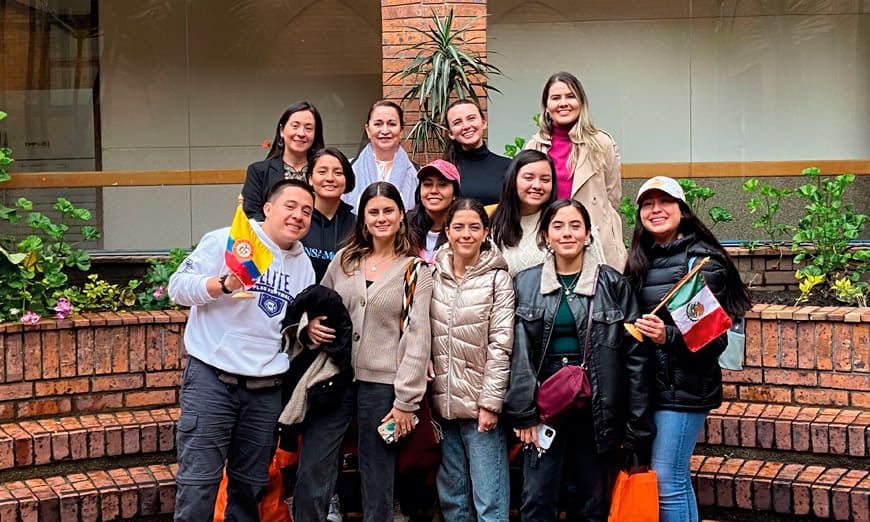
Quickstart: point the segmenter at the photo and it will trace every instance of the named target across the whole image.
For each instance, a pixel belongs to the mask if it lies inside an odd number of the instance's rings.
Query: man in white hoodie
[[[314,270],[299,241],[308,232],[314,201],[313,191],[303,181],[283,180],[272,188],[263,207],[265,219],[261,224],[251,219],[251,225],[259,238],[273,253],[272,263],[250,290],[254,299],[233,299],[230,294],[242,288],[242,283],[225,265],[224,256],[229,236],[229,227],[207,233],[169,281],[169,294],[174,302],[191,307],[184,338],[188,356],[180,394],[181,412],[177,428],[178,471],[176,475],[177,491],[174,521],[212,521],[218,488],[226,465],[228,480],[225,519],[236,521],[259,521],[258,496],[268,479],[268,468],[275,450],[275,423],[281,411],[281,379],[289,365],[288,357],[281,349],[280,325],[287,307],[299,292],[315,282]]]

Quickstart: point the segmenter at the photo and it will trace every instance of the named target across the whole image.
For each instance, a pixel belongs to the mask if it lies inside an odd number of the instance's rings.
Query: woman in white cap
[[[607,264],[621,271],[624,267],[626,256],[621,218],[618,211],[622,196],[621,179],[621,163],[619,149],[614,139],[607,133],[592,124],[588,110],[588,99],[581,83],[572,73],[559,72],[552,75],[545,84],[541,100],[542,111],[539,120],[539,131],[526,143],[526,148],[545,152],[554,162],[556,174],[553,184],[558,198],[570,198],[580,201],[588,210],[596,230],[597,245]]]
[[[657,473],[659,494],[660,518],[662,522],[694,522],[698,520],[697,505],[690,477],[689,462],[698,434],[703,427],[708,412],[722,404],[722,383],[718,358],[728,344],[725,333],[693,352],[689,350],[666,307],[655,315],[649,313],[689,270],[691,265],[709,255],[710,260],[701,268],[705,281],[724,309],[732,317],[742,316],[751,305],[750,296],[733,262],[713,234],[692,212],[686,202],[683,190],[674,179],[657,175],[641,185],[636,201],[639,207],[625,273],[636,291],[642,315],[634,324],[652,347],[655,375],[651,392],[657,433],[652,447],[651,466]]]
[[[451,203],[461,195],[460,186],[460,175],[456,166],[446,160],[438,159],[421,168],[417,174],[419,184],[414,194],[415,207],[408,213],[409,235],[411,240],[419,250],[420,257],[430,265],[433,261],[436,250],[448,240],[444,231],[445,221]]]

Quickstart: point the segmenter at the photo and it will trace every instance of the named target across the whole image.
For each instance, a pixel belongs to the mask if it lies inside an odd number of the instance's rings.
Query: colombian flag
[[[258,238],[240,204],[236,210],[229,234],[225,256],[225,261],[228,267],[242,282],[246,288],[252,287],[255,282],[270,265],[272,261],[272,253]]]
[[[668,302],[667,306],[676,325],[681,332],[686,345],[690,351],[695,352],[730,329],[732,321],[720,304],[715,296],[706,284],[700,271],[697,271],[672,297]]]

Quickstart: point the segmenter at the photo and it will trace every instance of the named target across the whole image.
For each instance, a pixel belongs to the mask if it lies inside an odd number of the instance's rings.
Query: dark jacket
[[[666,343],[660,346],[647,341],[654,349],[655,375],[654,405],[656,409],[687,411],[707,411],[718,407],[722,400],[722,379],[718,358],[727,345],[727,335],[724,334],[694,353],[688,350],[666,307],[662,307],[658,314],[666,324]],[[650,264],[638,293],[638,300],[643,314],[651,311],[680,278],[688,272],[688,260],[694,256],[698,262],[708,255],[711,259],[701,270],[708,286],[721,302],[727,283],[727,273],[721,252],[696,239],[694,235],[689,235],[666,245],[653,244],[647,253]]]
[[[626,279],[611,267],[601,265],[594,297],[593,324],[587,365],[592,391],[591,405],[597,451],[601,453],[613,450],[622,444],[630,451],[648,454],[654,434],[650,396],[651,373],[648,346],[633,339],[623,327],[623,322],[632,322],[640,315],[634,294]],[[545,263],[520,272],[515,279],[517,304],[514,346],[511,365],[511,378],[504,409],[512,419],[514,426],[520,428],[533,426],[540,421],[535,399],[539,384],[538,377],[560,301],[565,298],[557,279],[553,260],[549,255]],[[594,259],[590,248],[585,256],[582,273],[574,291],[577,296],[568,303],[573,314],[581,349],[586,335],[588,300],[593,288],[595,268],[599,261]]]
[[[247,169],[246,178],[242,189],[243,203],[243,209],[247,217],[260,222],[264,221],[263,205],[266,201],[266,195],[274,184],[284,179],[284,167],[282,158],[273,158],[252,163]]]
[[[356,218],[352,211],[353,207],[342,201],[332,219],[327,218],[315,208],[312,214],[309,231],[301,241],[315,271],[315,281],[319,282],[323,277],[330,262],[352,231]]]
[[[509,158],[492,153],[485,144],[479,148],[467,152],[457,146],[455,151],[457,166],[461,176],[461,190],[464,197],[477,199],[485,205],[498,203],[502,184],[508,167],[511,161]]]

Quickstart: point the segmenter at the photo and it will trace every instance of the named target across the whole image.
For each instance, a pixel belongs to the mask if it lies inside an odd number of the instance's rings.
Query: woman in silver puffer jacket
[[[436,254],[431,306],[432,352],[435,373],[432,398],[435,411],[443,420],[442,462],[438,472],[437,487],[444,520],[467,520],[476,511],[478,521],[503,521],[508,519],[509,489],[506,431],[499,418],[510,377],[510,363],[513,340],[514,296],[513,284],[503,257],[487,239],[489,220],[481,202],[470,199],[461,199],[454,202],[446,221],[447,244]]]

